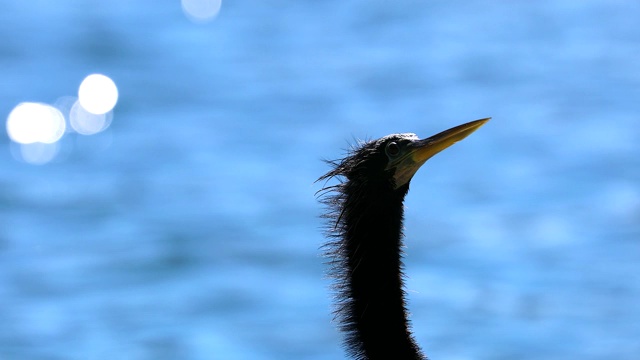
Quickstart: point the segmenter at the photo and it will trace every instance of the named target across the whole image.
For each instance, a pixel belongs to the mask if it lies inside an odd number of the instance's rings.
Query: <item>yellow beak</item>
[[[430,158],[459,141],[465,138],[490,120],[492,118],[484,118],[457,126],[444,131],[425,139],[417,140],[409,145],[410,148],[405,155],[388,166],[396,168],[394,177],[396,188],[408,183],[420,167]]]

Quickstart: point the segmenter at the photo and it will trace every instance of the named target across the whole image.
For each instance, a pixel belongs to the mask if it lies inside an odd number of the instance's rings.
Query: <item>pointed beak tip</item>
[[[492,119],[491,117],[487,117],[487,118],[480,119],[475,121],[477,124],[478,122],[478,127],[479,127],[485,124],[490,120]]]

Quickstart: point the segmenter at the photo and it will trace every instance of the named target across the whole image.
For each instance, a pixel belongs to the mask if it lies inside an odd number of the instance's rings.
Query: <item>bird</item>
[[[404,287],[403,240],[404,199],[408,192],[411,179],[417,171],[429,158],[466,137],[491,119],[483,118],[454,127],[427,138],[419,139],[414,133],[400,133],[361,143],[351,148],[343,159],[326,161],[332,169],[316,181],[324,181],[324,186],[316,194],[327,210],[321,217],[325,218],[327,243],[323,246],[329,267],[328,274],[334,279],[335,307],[334,314],[344,338],[343,345],[348,356],[360,360],[389,359],[428,359],[413,338],[407,312]],[[338,184],[328,185],[330,180],[336,178]]]

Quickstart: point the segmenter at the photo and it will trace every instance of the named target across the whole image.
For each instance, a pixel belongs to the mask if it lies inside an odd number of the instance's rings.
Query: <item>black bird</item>
[[[338,176],[340,184],[325,187],[319,191],[321,200],[328,206],[329,212],[323,216],[329,219],[327,253],[331,267],[331,275],[337,279],[336,289],[337,301],[336,314],[341,329],[345,334],[345,348],[350,356],[357,359],[426,359],[411,334],[407,316],[403,280],[402,247],[403,201],[409,189],[409,182],[416,172],[429,158],[467,136],[486,123],[491,118],[485,118],[454,127],[431,137],[421,140],[414,134],[409,133],[389,135],[357,146],[342,160],[329,161],[333,169],[317,180],[325,181]]]

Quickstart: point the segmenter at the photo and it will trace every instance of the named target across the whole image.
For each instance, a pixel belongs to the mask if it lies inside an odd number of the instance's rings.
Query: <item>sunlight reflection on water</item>
[[[77,98],[72,96],[64,96],[60,98],[52,105],[34,102],[24,102],[17,105],[8,115],[6,125],[7,133],[12,142],[10,149],[14,158],[30,164],[39,165],[52,161],[58,153],[60,147],[58,143],[66,132],[74,131],[82,135],[92,135],[106,130],[109,126],[113,117],[113,110],[118,100],[118,90],[113,80],[103,74],[91,74],[84,79],[79,87]]]
[[[192,21],[197,23],[206,22],[211,20],[215,18],[218,14],[220,10],[221,6],[221,0],[181,0],[182,8],[186,16]]]

